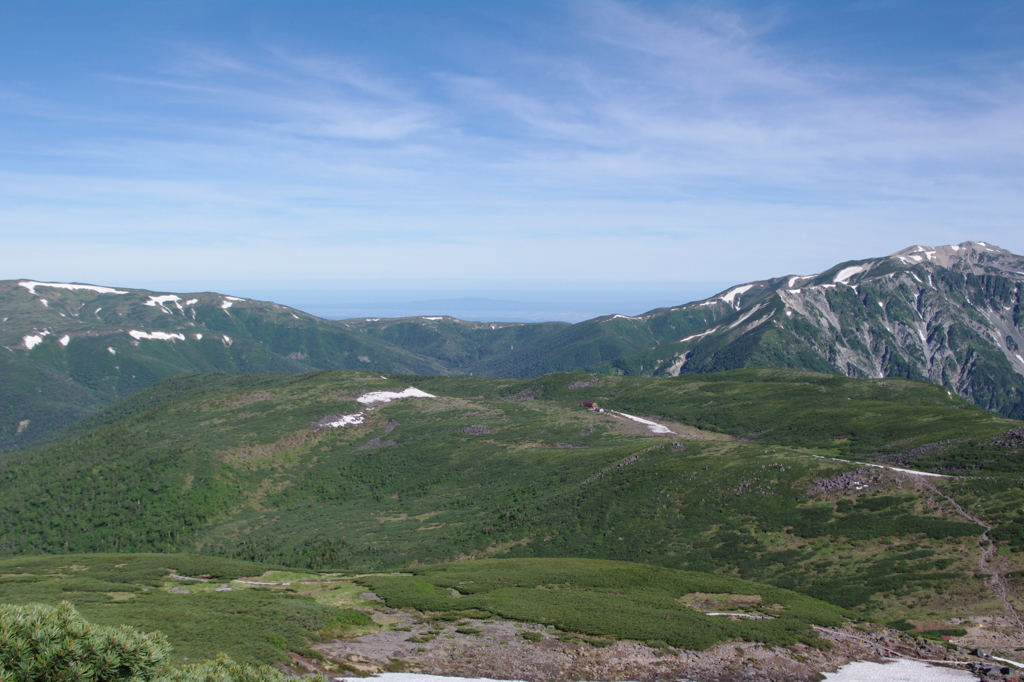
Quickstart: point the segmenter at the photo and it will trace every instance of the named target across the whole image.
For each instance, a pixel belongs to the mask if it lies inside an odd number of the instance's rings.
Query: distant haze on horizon
[[[889,2],[540,2],[243,2],[191,3],[117,0],[103,3],[7,3],[0,27],[0,280],[20,277],[177,291],[211,290],[280,302],[328,317],[386,315],[372,308],[473,317],[503,312],[525,321],[630,314],[704,298],[734,283],[823,270],[841,261],[883,256],[908,246],[984,241],[1024,253],[1024,5],[1018,2],[893,1]]]

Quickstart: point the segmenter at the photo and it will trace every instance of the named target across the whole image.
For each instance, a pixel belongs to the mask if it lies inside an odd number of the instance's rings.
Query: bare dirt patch
[[[800,644],[785,648],[749,643],[724,643],[704,652],[652,647],[633,641],[602,641],[529,623],[471,618],[456,622],[434,622],[415,612],[391,611],[389,615],[396,616],[394,628],[350,639],[313,645],[327,660],[352,666],[366,673],[377,673],[400,661],[405,670],[418,673],[476,678],[480,677],[525,680],[529,682],[567,682],[571,680],[617,681],[717,680],[723,682],[772,680],[778,682],[820,680],[822,672],[831,672],[854,660],[880,661],[893,655],[926,660],[967,660],[971,657],[951,651],[941,644],[931,643],[889,630],[866,633],[850,627],[839,629],[818,629],[819,635],[832,646],[827,650]]]
[[[222,451],[217,455],[222,462],[229,464],[246,464],[252,466],[259,466],[278,459],[281,454],[295,449],[305,445],[311,445],[318,441],[318,437],[310,431],[304,431],[282,438],[274,443],[240,447]]]
[[[781,612],[784,608],[777,604],[767,605],[762,605],[762,595],[731,594],[721,593],[691,593],[680,597],[676,600],[684,604],[704,613],[724,612],[734,612],[748,614],[771,614]]]

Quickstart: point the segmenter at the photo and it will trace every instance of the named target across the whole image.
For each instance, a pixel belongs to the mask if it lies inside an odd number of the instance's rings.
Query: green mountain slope
[[[442,374],[450,370],[441,362],[382,342],[344,324],[327,321],[276,304],[208,293],[188,294],[157,294],[149,291],[19,280],[0,282],[0,342],[6,349],[0,363],[4,383],[0,391],[0,450],[34,443],[86,416],[167,376],[190,372],[304,372],[316,369],[360,368]]]
[[[560,373],[530,380],[410,376],[344,371],[278,377],[196,376],[174,378],[93,419],[101,427],[57,445],[0,455],[0,552],[192,551],[309,568],[379,569],[469,556],[584,557],[642,562],[687,570],[719,572],[800,591],[844,606],[879,613],[906,614],[900,595],[912,595],[924,609],[948,595],[979,604],[974,547],[983,529],[957,512],[940,491],[977,500],[999,543],[1024,550],[1017,514],[1023,500],[1017,476],[1024,457],[1020,423],[982,411],[936,385],[898,380],[876,381],[780,370],[747,370],[670,379]],[[977,477],[928,480],[929,487],[907,485],[899,473],[838,460],[891,461]],[[375,391],[403,392],[411,386],[436,397],[396,397],[389,402],[374,402]],[[609,410],[598,414],[579,405],[593,399]],[[644,417],[666,428],[658,429],[617,412]]]

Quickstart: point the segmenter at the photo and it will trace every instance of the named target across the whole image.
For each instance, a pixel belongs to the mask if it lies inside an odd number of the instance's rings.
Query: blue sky
[[[3,2],[0,22],[0,278],[26,277],[172,290],[217,290],[293,303],[418,300],[477,296],[530,301],[593,300],[682,303],[740,281],[821,270],[842,260],[887,254],[909,245],[984,240],[1024,254],[1024,5],[1018,2],[396,2],[54,2]]]

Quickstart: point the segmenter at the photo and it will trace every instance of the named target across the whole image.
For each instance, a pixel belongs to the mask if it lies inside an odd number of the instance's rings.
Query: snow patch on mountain
[[[31,350],[43,341],[43,337],[49,334],[49,332],[45,330],[37,334],[27,335],[23,337],[23,343],[28,350]]]
[[[680,343],[705,336],[717,331],[721,327],[717,327],[701,333],[696,334],[680,339]]]
[[[611,413],[621,416],[625,418],[645,425],[652,433],[665,434],[670,434],[675,433],[668,428],[668,427],[646,419],[632,415],[612,410],[610,410]]]
[[[176,302],[180,301],[180,297],[173,294],[167,294],[169,295],[149,296],[145,304],[147,306],[155,307],[159,306],[164,312],[171,313],[164,304],[168,302]],[[177,306],[180,310],[181,306],[179,302]]]
[[[413,387],[409,387],[401,391],[378,391],[365,394],[357,398],[357,401],[364,404],[385,403],[398,399],[414,397],[431,398],[438,397]]]
[[[754,308],[743,315],[736,321],[727,328],[732,329],[742,324],[745,320],[749,318],[755,314],[765,306],[761,303],[754,307]]]
[[[738,308],[739,304],[735,299],[748,291],[754,286],[752,283],[734,288],[719,298],[720,300],[730,305]]]
[[[850,266],[839,271],[835,276],[833,280],[834,283],[838,283],[847,284],[849,279],[853,276],[866,270],[865,266]]]
[[[27,289],[33,294],[37,294],[35,287],[42,286],[70,290],[89,290],[98,293],[121,294],[126,294],[130,292],[119,290],[108,287],[80,284],[49,282],[27,281],[21,281],[17,284]]]
[[[380,403],[387,403],[397,399],[416,397],[435,398],[435,396],[413,387],[409,387],[401,391],[379,391],[367,393],[357,398],[358,402],[368,405]],[[365,420],[365,413],[374,409],[373,407],[367,407],[365,411],[346,415],[331,415],[313,424],[315,430],[323,428],[339,428],[352,425],[362,425]]]
[[[127,333],[132,337],[137,340],[145,339],[150,340],[167,340],[171,341],[176,340],[185,340],[184,334],[179,333],[159,332],[161,331],[152,332],[148,332],[137,330],[131,330]]]

